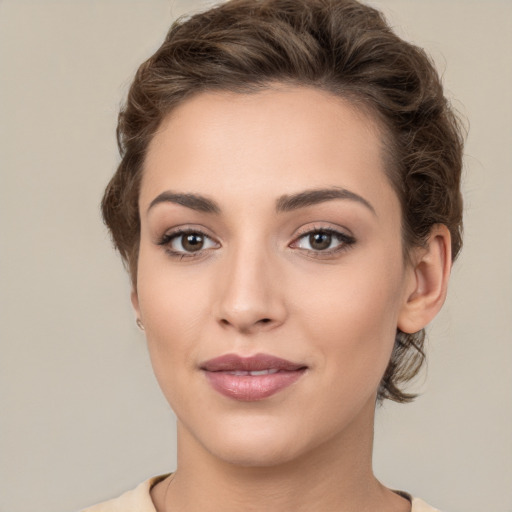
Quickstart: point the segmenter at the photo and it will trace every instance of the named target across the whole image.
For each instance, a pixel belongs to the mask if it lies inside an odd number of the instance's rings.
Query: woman
[[[380,485],[372,471],[372,447],[375,404],[384,399],[406,402],[415,398],[403,388],[422,366],[424,329],[444,304],[451,264],[461,248],[461,210],[460,181],[462,142],[458,124],[444,97],[439,78],[423,51],[394,36],[378,12],[353,0],[233,0],[173,25],[161,48],[139,68],[119,120],[118,135],[122,160],[104,195],[102,213],[132,278],[132,300],[139,327],[145,331],[153,367],[163,392],[178,418],[178,466],[174,474],[153,478],[119,498],[86,510],[93,512],[127,510],[159,512],[208,510],[433,511],[424,501]]]

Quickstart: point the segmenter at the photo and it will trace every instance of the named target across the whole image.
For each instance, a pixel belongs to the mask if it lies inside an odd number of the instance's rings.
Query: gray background
[[[129,283],[101,222],[98,207],[102,191],[117,162],[114,133],[117,109],[137,65],[159,45],[173,17],[196,8],[202,2],[170,0],[32,0],[0,0],[0,180],[1,222],[0,483],[0,512],[69,512],[116,495],[151,476],[175,468],[175,434],[173,417],[153,378],[142,335],[136,329],[129,301]],[[465,249],[454,270],[448,302],[430,330],[428,380],[423,375],[415,385],[424,395],[410,406],[386,405],[377,413],[375,471],[391,487],[408,490],[448,512],[512,512],[512,234],[512,55],[512,3],[508,1],[436,0],[381,0],[372,2],[387,13],[400,34],[427,48],[444,74],[447,93],[470,123],[464,183],[466,218]]]

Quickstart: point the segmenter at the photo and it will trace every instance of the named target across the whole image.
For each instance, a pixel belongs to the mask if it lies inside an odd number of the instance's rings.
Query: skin
[[[450,266],[449,233],[445,226],[435,226],[426,248],[412,250],[407,264],[403,257],[400,203],[385,173],[380,128],[373,120],[338,97],[310,88],[277,85],[257,94],[203,93],[181,104],[167,117],[148,148],[140,194],[141,238],[136,291],[131,294],[134,307],[145,328],[150,355],[158,382],[178,418],[178,467],[171,485],[166,480],[153,488],[152,495],[157,510],[190,511],[272,510],[409,511],[411,503],[381,485],[373,475],[371,463],[376,393],[391,354],[397,327],[409,333],[421,329],[434,317],[444,301]],[[221,395],[210,386],[199,363],[229,353],[247,356],[262,352],[306,365],[308,369],[296,383],[268,398],[254,402],[237,401]],[[288,211],[276,212],[276,203],[295,194],[319,189],[348,190],[353,196],[324,200]],[[217,212],[200,211],[177,202],[169,193],[199,195],[215,202]],[[193,253],[175,229],[204,232],[202,249]],[[336,231],[327,250],[311,245],[310,232]]]

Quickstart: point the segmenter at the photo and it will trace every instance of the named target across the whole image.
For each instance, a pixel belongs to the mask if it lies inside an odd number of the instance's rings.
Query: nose
[[[276,257],[265,252],[252,248],[240,248],[223,261],[224,267],[216,279],[217,296],[216,311],[217,320],[223,328],[230,328],[245,334],[250,334],[273,329],[280,325],[285,321],[287,314],[284,296],[284,291]]]

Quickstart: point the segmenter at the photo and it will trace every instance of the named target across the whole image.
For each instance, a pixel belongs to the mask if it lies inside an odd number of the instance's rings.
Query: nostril
[[[232,327],[241,331],[248,332],[252,331],[254,329],[262,328],[267,326],[271,327],[274,323],[274,319],[266,317],[257,320],[251,319],[247,319],[236,317],[231,318],[227,317],[223,318],[219,318],[219,324],[225,328]]]

